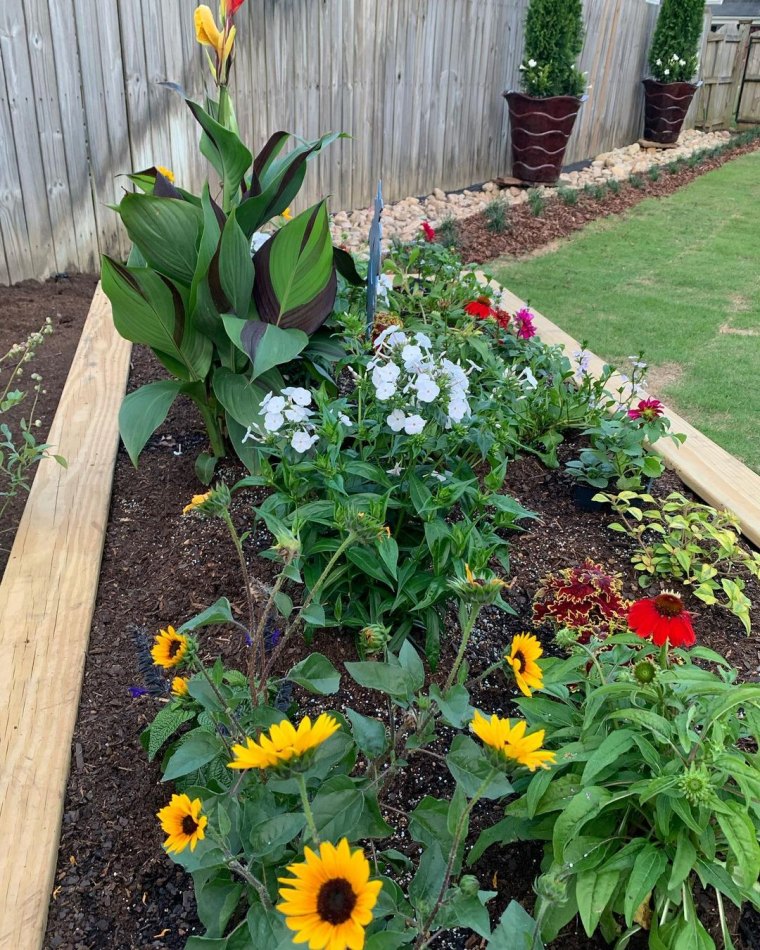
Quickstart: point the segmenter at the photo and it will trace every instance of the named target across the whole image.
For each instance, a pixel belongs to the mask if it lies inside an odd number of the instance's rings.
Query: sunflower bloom
[[[171,692],[174,697],[181,698],[188,695],[188,678],[180,676],[176,676],[172,679],[171,688]]]
[[[505,660],[512,670],[518,687],[525,696],[530,697],[534,690],[540,690],[543,685],[543,676],[541,668],[537,661],[543,653],[543,648],[535,636],[524,633],[515,636],[512,641],[509,655],[505,656]]]
[[[513,727],[510,720],[493,715],[488,719],[476,711],[470,727],[474,734],[502,760],[515,762],[526,767],[532,772],[539,768],[548,768],[550,763],[555,763],[555,753],[541,748],[545,733],[543,729],[526,735],[526,721],[518,721]]]
[[[372,920],[372,912],[382,886],[382,881],[369,881],[370,866],[361,848],[351,852],[348,842],[344,837],[336,846],[329,842],[321,843],[318,854],[307,847],[304,852],[305,862],[289,865],[287,869],[294,877],[278,879],[283,886],[279,890],[282,901],[276,908],[285,916],[286,927],[295,932],[294,943],[308,943],[309,950],[362,950],[365,945],[365,928]]]
[[[296,729],[290,721],[286,720],[272,726],[266,734],[262,734],[258,741],[247,737],[245,746],[239,744],[231,747],[235,758],[233,762],[228,763],[228,767],[235,769],[247,769],[252,768],[263,769],[280,766],[300,758],[323,743],[341,727],[333,717],[323,712],[313,724],[308,716],[303,718]]]
[[[183,634],[177,632],[172,626],[168,626],[166,630],[161,629],[155,638],[151,653],[155,665],[168,669],[178,666],[186,656],[189,646],[188,638]]]
[[[186,794],[174,794],[169,804],[157,813],[162,829],[168,836],[163,845],[167,852],[181,853],[189,844],[193,852],[199,840],[203,840],[205,836],[204,830],[208,821],[207,817],[200,814],[202,807],[200,799],[190,800]]]
[[[202,494],[197,494],[193,496],[191,502],[183,508],[183,515],[198,510],[207,502],[208,502],[212,495],[212,489],[207,492]]]
[[[642,638],[651,638],[656,646],[662,646],[667,642],[676,647],[689,647],[697,643],[689,612],[685,608],[683,601],[674,591],[664,591],[653,598],[646,598],[636,601],[630,608],[628,614],[628,624],[631,630]]]

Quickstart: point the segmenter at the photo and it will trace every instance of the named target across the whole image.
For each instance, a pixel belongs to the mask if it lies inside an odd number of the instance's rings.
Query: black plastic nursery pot
[[[573,501],[578,509],[585,512],[595,512],[603,510],[609,506],[606,502],[596,501],[592,500],[593,496],[604,489],[597,488],[584,483],[575,483],[573,486]]]
[[[572,96],[559,96],[543,98],[534,97],[516,92],[503,92],[509,108],[512,149],[512,175],[525,182],[551,184],[556,182],[559,177],[568,141],[573,129],[583,98]]]
[[[698,86],[687,82],[661,83],[651,79],[643,80],[645,95],[645,123],[644,138],[648,141],[663,144],[674,144],[677,140],[690,105]]]

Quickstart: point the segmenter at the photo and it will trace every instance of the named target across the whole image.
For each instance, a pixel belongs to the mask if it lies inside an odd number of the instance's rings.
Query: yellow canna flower
[[[515,636],[512,641],[509,654],[505,658],[507,664],[512,668],[518,688],[526,696],[530,697],[533,690],[540,690],[543,686],[543,675],[540,665],[536,662],[543,652],[543,648],[535,636],[526,633],[522,633]]]
[[[218,29],[211,9],[205,5],[199,5],[194,12],[194,20],[197,42],[212,47],[216,54],[219,66],[223,66],[232,51],[236,30],[234,25],[230,30],[225,44],[224,33]]]
[[[287,221],[292,220],[293,216],[290,207],[287,207],[282,213],[282,217]]]

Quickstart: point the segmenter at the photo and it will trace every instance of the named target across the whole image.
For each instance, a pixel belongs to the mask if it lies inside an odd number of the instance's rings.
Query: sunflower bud
[[[283,528],[275,533],[275,540],[274,549],[279,556],[285,561],[289,562],[301,554],[301,540],[297,537],[286,528]]]
[[[365,653],[370,654],[377,653],[384,649],[390,639],[390,629],[384,625],[378,624],[371,624],[360,630],[360,637]]]
[[[679,779],[678,788],[692,805],[706,805],[714,800],[715,795],[708,770],[705,766],[693,764],[684,771]]]
[[[184,507],[183,514],[194,514],[201,517],[221,517],[228,511],[231,499],[230,491],[226,484],[220,482],[217,486],[203,494],[194,495],[190,503]]]
[[[478,878],[473,875],[464,875],[461,879],[459,885],[461,891],[465,896],[476,897],[481,886],[480,885]]]
[[[449,586],[463,602],[479,606],[492,604],[496,602],[504,589],[508,586],[505,582],[494,576],[486,578],[476,578],[468,564],[465,564],[465,578],[455,577],[449,581]]]
[[[564,904],[567,899],[567,888],[566,883],[559,870],[553,870],[539,876],[536,882],[535,887],[537,895],[548,903]]]

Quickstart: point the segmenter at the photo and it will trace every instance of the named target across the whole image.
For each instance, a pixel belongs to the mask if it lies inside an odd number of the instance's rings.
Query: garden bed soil
[[[517,205],[507,210],[509,229],[497,234],[489,230],[482,212],[457,222],[457,249],[465,263],[482,262],[504,255],[522,257],[538,251],[580,229],[593,220],[622,213],[647,198],[667,196],[688,184],[701,175],[714,169],[739,156],[760,149],[760,143],[756,142],[730,150],[716,157],[706,159],[694,168],[686,167],[672,175],[660,166],[660,178],[653,182],[646,173],[639,174],[643,186],[637,188],[621,180],[619,194],[614,194],[603,185],[605,195],[597,200],[578,188],[576,205],[568,205],[559,196],[547,197],[542,215],[536,217],[528,204]]]
[[[44,442],[52,422],[89,309],[98,279],[91,275],[60,275],[42,283],[29,280],[10,287],[3,287],[0,308],[0,355],[4,354],[16,343],[24,342],[30,334],[42,326],[49,315],[55,332],[45,338],[18,384],[18,388],[24,389],[26,384],[29,390],[26,400],[2,417],[15,433],[19,420],[29,414],[33,397],[30,373],[40,373],[45,391],[40,394],[34,415],[43,425],[33,430],[38,442]],[[26,501],[27,494],[23,492],[9,503],[0,528],[0,578],[3,573]],[[41,464],[56,464],[53,460]]]
[[[117,459],[112,503],[65,804],[60,850],[44,946],[50,950],[89,950],[93,948],[164,950],[183,947],[189,935],[203,931],[195,914],[191,880],[164,853],[156,813],[171,795],[171,787],[160,783],[159,765],[147,763],[138,737],[157,711],[153,698],[130,699],[129,686],[140,682],[133,636],[135,626],[151,636],[162,626],[177,625],[221,596],[229,597],[236,612],[244,613],[243,594],[235,556],[222,522],[181,517],[182,508],[199,489],[192,462],[206,440],[192,405],[180,401],[149,443],[135,472],[122,448]],[[610,516],[578,511],[571,499],[571,487],[559,473],[545,470],[535,459],[512,462],[505,489],[541,516],[513,540],[510,602],[519,614],[515,618],[488,607],[478,621],[468,653],[473,675],[501,656],[513,633],[530,628],[530,600],[543,574],[592,558],[622,573],[626,596],[637,596],[636,576],[629,563],[630,542],[606,529]],[[533,845],[489,849],[473,869],[483,886],[499,891],[490,908],[497,918],[511,898],[533,907],[532,882],[539,871],[540,851]],[[701,608],[693,601],[698,641],[723,653],[736,666],[742,679],[756,678],[760,661],[757,637],[747,638],[738,620],[724,610]],[[448,779],[419,757],[390,793],[389,804],[411,809],[425,794],[446,795]],[[295,689],[300,715],[349,706],[370,715],[382,714],[377,697],[354,684],[344,672],[340,694],[321,700]],[[490,712],[509,714],[516,691],[495,673],[473,695],[473,704]],[[203,652],[243,667],[244,645],[234,631],[211,628],[203,637]],[[326,654],[338,668],[357,655],[351,638],[327,631],[311,647]],[[737,950],[756,950],[760,945],[757,917],[735,912],[729,921]],[[270,542],[261,528],[247,539],[246,552],[252,574],[265,583],[271,580],[275,565],[255,555]],[[150,354],[138,347],[134,351],[130,389],[163,375]],[[252,490],[237,494],[232,511],[239,528],[249,525],[250,507],[262,498]],[[568,928],[553,946],[565,950],[585,950],[602,945]],[[483,947],[481,939],[461,931],[436,942],[436,948]],[[482,802],[474,814],[473,831],[502,816],[496,806]],[[755,604],[753,623],[760,627],[760,585],[748,581],[747,592]],[[656,495],[684,487],[670,472],[656,484]],[[283,673],[306,649],[296,641],[281,659]],[[392,844],[413,854],[418,849],[401,827]],[[219,473],[229,484],[242,474],[239,465],[228,461]],[[446,675],[455,651],[447,641],[439,669]],[[554,650],[546,631],[540,632],[550,653]]]

